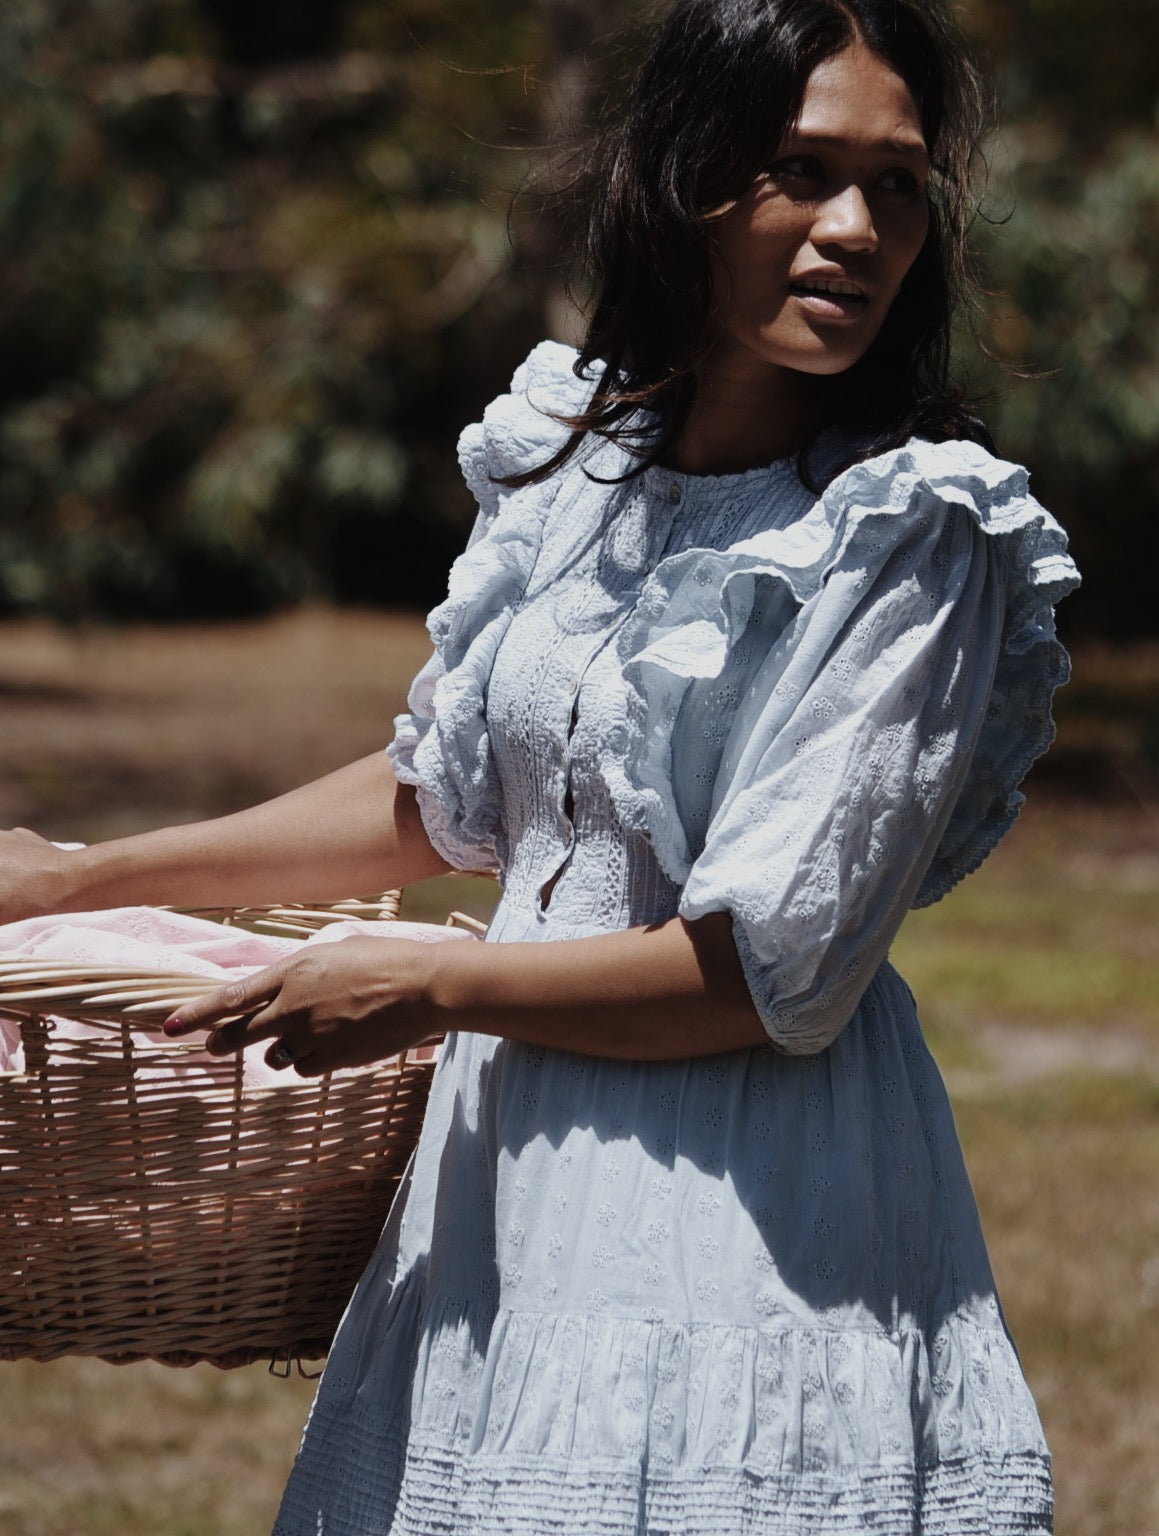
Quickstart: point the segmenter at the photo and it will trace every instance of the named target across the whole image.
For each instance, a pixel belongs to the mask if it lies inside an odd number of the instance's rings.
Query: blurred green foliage
[[[1050,124],[1015,129],[1006,138],[1017,201],[1011,222],[986,242],[989,273],[995,290],[988,327],[995,350],[1017,365],[1027,360],[1040,376],[1002,390],[993,413],[1000,441],[1035,468],[1035,490],[1069,528],[1087,584],[1081,599],[1085,629],[1113,638],[1159,630],[1152,579],[1159,555],[1159,143],[1154,132],[1124,130],[1077,176],[1069,166],[1065,140]]]
[[[1120,640],[1159,633],[1151,574],[1159,559],[1159,8],[1145,0],[974,0],[966,15],[995,75],[1002,107],[1002,134],[991,147],[990,185],[978,238],[989,293],[982,337],[994,357],[1024,376],[1021,380],[992,366],[978,372],[992,392],[991,417],[1003,452],[1032,467],[1036,492],[1067,525],[1086,586],[1062,611],[1072,632]]]
[[[241,611],[308,594],[424,603],[437,593],[468,509],[453,466],[453,429],[499,387],[543,325],[534,282],[522,283],[509,256],[506,192],[525,173],[526,153],[487,147],[530,137],[537,107],[526,76],[539,42],[525,15],[502,9],[491,21],[467,3],[440,8],[440,42],[451,38],[464,63],[443,57],[423,34],[424,7],[346,7],[341,52],[304,61],[237,65],[223,36],[189,0],[9,0],[0,18],[0,506],[0,606],[60,613]]]
[[[249,612],[306,595],[423,606],[436,597],[471,510],[454,467],[454,435],[503,384],[524,350],[559,321],[558,249],[533,209],[511,216],[509,201],[557,124],[582,109],[591,39],[640,18],[632,0],[518,0],[488,8],[469,0],[250,0],[5,0],[0,22],[0,612],[162,615]],[[992,292],[980,330],[994,354],[1039,375],[1021,383],[979,361],[1004,452],[1031,464],[1040,494],[1065,517],[1090,580],[1071,625],[1118,636],[1156,631],[1147,571],[1158,552],[1153,506],[1159,487],[1159,294],[1159,139],[1155,120],[1159,11],[1150,0],[975,0],[965,13],[1009,105],[979,238]],[[603,38],[595,57],[614,60],[617,46]]]

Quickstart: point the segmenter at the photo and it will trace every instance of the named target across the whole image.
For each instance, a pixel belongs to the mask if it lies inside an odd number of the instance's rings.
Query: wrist
[[[144,868],[134,846],[137,838],[111,840],[60,853],[51,876],[55,911],[74,912],[143,904],[156,906],[169,904],[175,900],[175,893],[166,887],[174,882],[161,880],[160,873]]]
[[[426,953],[427,962],[422,993],[422,1004],[431,1020],[433,1033],[472,1029],[473,1021],[489,1002],[488,989],[499,946],[476,941],[463,940],[422,946]]]
[[[40,916],[84,910],[88,904],[88,890],[93,849],[86,847],[64,849],[54,848],[40,879],[36,902]]]
[[[61,854],[61,861],[55,873],[56,890],[59,903],[55,909],[60,912],[98,910],[122,904],[110,890],[110,851],[116,847],[115,843],[97,843]]]

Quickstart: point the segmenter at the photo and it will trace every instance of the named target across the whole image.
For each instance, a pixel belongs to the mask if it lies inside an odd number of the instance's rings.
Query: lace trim
[[[526,470],[550,457],[567,433],[545,412],[580,409],[591,386],[573,377],[567,364],[573,353],[555,343],[545,343],[534,350],[513,377],[511,392],[488,405],[482,422],[467,427],[459,439],[460,465],[481,509],[470,543],[451,568],[448,596],[427,618],[436,658],[415,683],[408,713],[395,719],[395,738],[388,749],[399,780],[418,789],[419,810],[432,845],[454,866],[466,869],[503,868],[508,850],[487,730],[484,694],[496,652],[530,580],[541,543],[544,522],[552,504],[552,489],[537,485],[514,491],[495,484],[493,477]]]

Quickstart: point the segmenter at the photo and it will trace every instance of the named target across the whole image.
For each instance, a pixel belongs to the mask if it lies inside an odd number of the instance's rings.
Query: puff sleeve
[[[1054,636],[1051,603],[1077,582],[1060,530],[1029,495],[1025,474],[970,444],[918,444],[839,476],[817,510],[825,536],[804,533],[734,553],[717,586],[717,613],[699,621],[701,654],[718,656],[701,668],[720,679],[760,612],[780,610],[774,641],[751,669],[724,729],[705,713],[706,689],[671,693],[678,642],[655,640],[628,665],[639,695],[640,753],[634,770],[672,877],[682,882],[681,916],[728,910],[750,990],[773,1044],[790,1053],[811,1053],[827,1047],[849,1019],[909,908],[936,899],[986,855],[1013,822],[1020,800],[1016,784],[1051,737],[1049,695],[1066,674],[1066,659]],[[684,813],[696,725],[707,721],[700,736],[721,736],[702,844]],[[656,757],[654,721],[666,692],[672,754],[661,764]],[[691,565],[669,575],[668,612],[697,573]],[[671,837],[671,818],[683,821],[684,838]]]
[[[434,653],[412,683],[406,712],[395,719],[395,736],[388,750],[398,780],[417,789],[420,812],[433,847],[454,867],[470,871],[503,869],[508,854],[501,795],[492,758],[485,711],[487,685],[496,652],[532,576],[556,481],[514,489],[496,484],[496,478],[534,468],[555,453],[567,434],[550,413],[579,409],[591,388],[575,378],[570,366],[575,352],[551,342],[536,347],[514,375],[510,391],[489,404],[482,421],[465,428],[458,445],[461,471],[480,508],[467,548],[450,569],[448,597],[427,618]]]

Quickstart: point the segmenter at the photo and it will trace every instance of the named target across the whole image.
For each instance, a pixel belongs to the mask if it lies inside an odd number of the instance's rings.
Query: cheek
[[[754,210],[741,203],[721,220],[709,252],[714,291],[742,302],[750,293],[759,294],[769,282],[788,272],[796,253],[808,241],[811,221],[805,214],[787,211],[779,200],[768,199]]]
[[[892,264],[893,268],[895,294],[925,247],[929,235],[931,219],[928,209],[923,209],[897,231],[894,244],[895,256]]]

